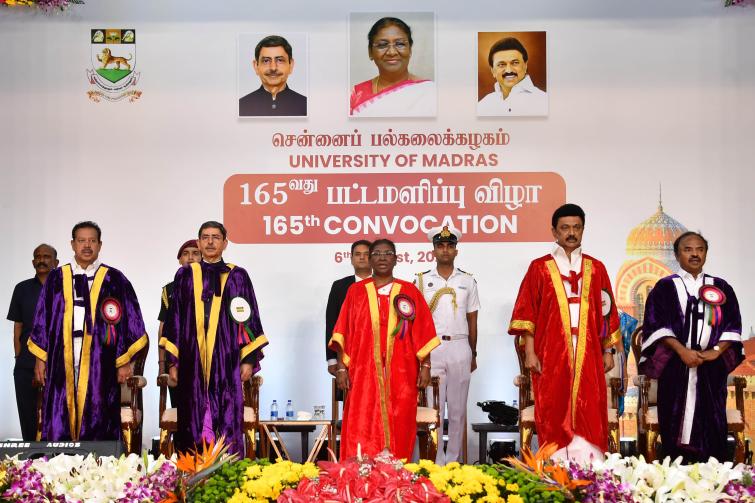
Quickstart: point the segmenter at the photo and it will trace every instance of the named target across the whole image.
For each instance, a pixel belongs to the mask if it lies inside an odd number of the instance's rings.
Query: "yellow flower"
[[[524,500],[518,495],[514,494],[510,494],[507,498],[506,503],[524,503]]]

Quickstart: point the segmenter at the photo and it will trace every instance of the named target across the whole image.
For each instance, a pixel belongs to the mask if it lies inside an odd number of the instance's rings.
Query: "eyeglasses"
[[[372,48],[380,52],[385,52],[391,47],[399,52],[403,52],[407,50],[410,46],[408,42],[403,40],[400,40],[393,43],[390,43],[386,41],[382,41],[372,44]]]
[[[373,251],[370,255],[371,257],[378,258],[383,257],[390,258],[395,257],[396,253],[390,250],[386,250],[388,251]]]
[[[213,241],[222,241],[224,240],[223,236],[219,234],[215,235],[203,234],[199,239],[204,242]]]

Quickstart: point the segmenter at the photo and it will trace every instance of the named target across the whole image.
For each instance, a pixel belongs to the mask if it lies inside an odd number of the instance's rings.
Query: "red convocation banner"
[[[397,242],[425,242],[430,228],[445,225],[456,227],[463,234],[465,242],[525,242],[552,241],[550,218],[554,209],[565,202],[565,183],[560,174],[549,172],[405,173],[314,174],[302,175],[280,174],[240,174],[229,177],[224,186],[224,221],[231,241],[239,243],[349,243],[361,238],[388,237]]]

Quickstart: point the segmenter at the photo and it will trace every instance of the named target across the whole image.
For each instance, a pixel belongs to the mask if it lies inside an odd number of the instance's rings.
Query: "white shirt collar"
[[[684,269],[680,268],[677,274],[682,280],[688,293],[696,298],[698,295],[698,291],[702,286],[704,282],[704,272],[702,271],[696,278],[690,273]]]
[[[701,281],[704,275],[704,271],[701,271],[696,278],[690,273],[684,269],[680,268],[677,273],[678,276],[685,280],[694,281]]]
[[[568,257],[564,249],[556,242],[551,253],[559,267],[559,270],[563,273],[572,270],[576,272],[581,271],[582,254],[582,250],[581,246],[572,251],[571,258]]]
[[[86,274],[91,277],[98,268],[101,264],[99,258],[96,260],[85,269],[80,266],[77,262],[74,257],[71,262],[72,270],[72,274]]]
[[[510,97],[514,94],[521,93],[533,93],[536,88],[533,83],[528,73],[523,79],[512,87],[509,97]],[[500,93],[501,97],[505,100],[502,93],[500,84],[496,81],[494,85],[494,90],[498,93]]]

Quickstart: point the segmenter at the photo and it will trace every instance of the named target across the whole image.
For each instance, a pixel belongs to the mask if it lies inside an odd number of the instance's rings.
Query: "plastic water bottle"
[[[270,413],[271,421],[275,421],[278,420],[278,405],[276,400],[273,400],[272,404],[271,405]]]
[[[293,421],[294,419],[294,409],[292,404],[292,400],[288,400],[286,407],[286,420],[289,421]]]
[[[513,399],[513,403],[512,406],[517,409],[519,409],[518,402],[518,401],[516,398],[514,401]]]

